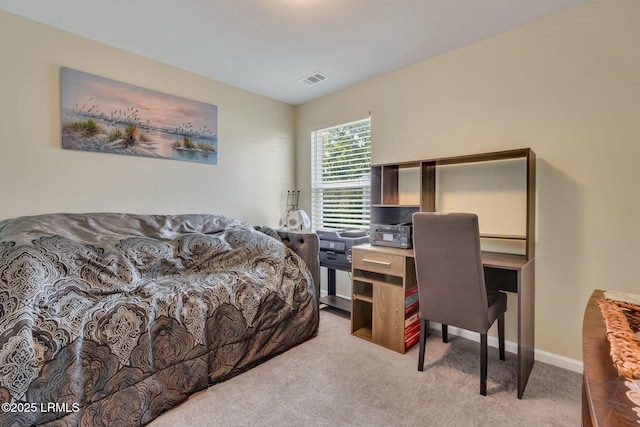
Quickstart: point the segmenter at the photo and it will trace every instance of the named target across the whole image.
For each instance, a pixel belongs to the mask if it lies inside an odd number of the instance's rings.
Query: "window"
[[[367,119],[357,121],[311,132],[312,154],[312,228],[358,229],[369,228],[370,214],[371,120]]]

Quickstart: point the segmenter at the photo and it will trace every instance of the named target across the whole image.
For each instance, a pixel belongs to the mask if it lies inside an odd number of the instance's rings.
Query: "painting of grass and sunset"
[[[217,164],[217,106],[194,101],[112,80],[61,66],[61,114],[62,148],[69,149],[162,158]]]

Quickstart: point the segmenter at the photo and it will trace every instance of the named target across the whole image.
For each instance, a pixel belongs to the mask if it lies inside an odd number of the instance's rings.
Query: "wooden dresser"
[[[582,409],[582,426],[638,426],[640,422],[640,416],[633,409],[635,405],[628,399],[626,393],[630,390],[625,384],[625,378],[621,377],[611,360],[609,343],[606,336],[606,328],[601,314],[597,304],[597,299],[603,296],[603,290],[594,290],[585,310],[583,325],[583,366]]]

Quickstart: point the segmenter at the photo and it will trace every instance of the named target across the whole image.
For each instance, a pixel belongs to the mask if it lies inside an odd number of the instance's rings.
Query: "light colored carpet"
[[[515,386],[516,356],[508,352],[506,361],[499,361],[497,349],[489,347],[488,380],[488,396],[479,395],[479,343],[451,335],[449,344],[443,344],[437,331],[427,341],[425,372],[417,372],[418,345],[403,355],[351,336],[349,318],[328,309],[322,309],[318,336],[230,380],[213,386],[159,417],[149,426],[160,427],[181,425],[216,426],[529,426],[579,426],[581,413],[581,375],[540,362],[535,363],[522,400],[517,399]]]

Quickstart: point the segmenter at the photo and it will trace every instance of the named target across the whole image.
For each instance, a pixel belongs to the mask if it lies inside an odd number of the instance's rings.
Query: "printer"
[[[351,257],[352,247],[369,242],[369,237],[366,230],[348,230],[326,229],[316,229],[320,242],[320,250],[319,255],[320,265],[335,269],[347,271],[351,271]]]
[[[373,245],[410,249],[413,247],[412,240],[412,223],[404,223],[402,224],[371,224],[370,229],[370,243]]]

